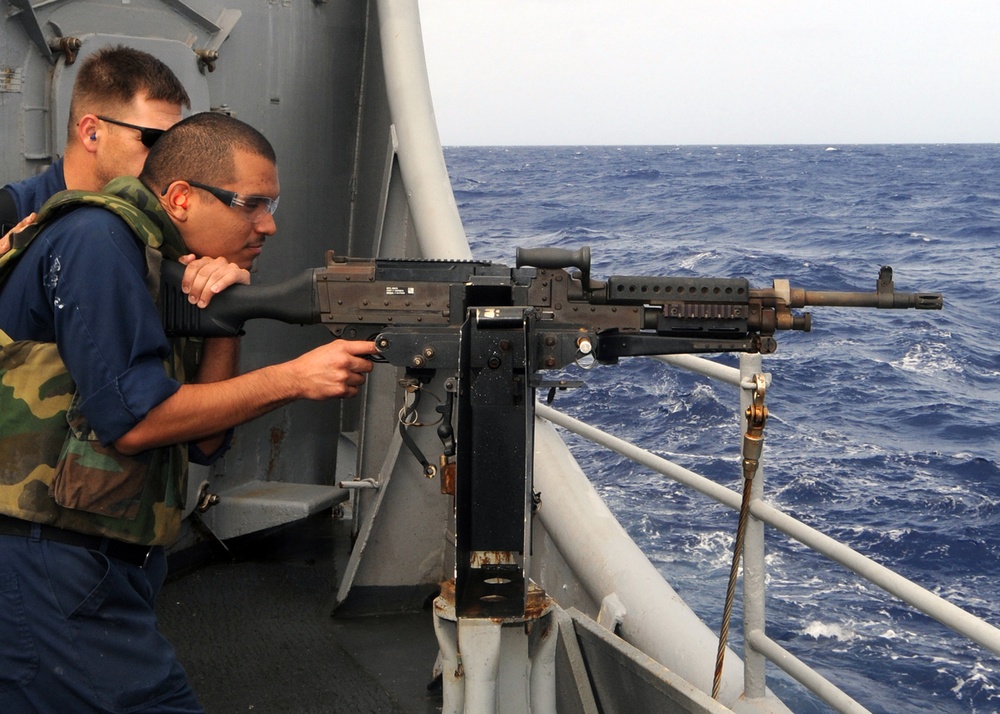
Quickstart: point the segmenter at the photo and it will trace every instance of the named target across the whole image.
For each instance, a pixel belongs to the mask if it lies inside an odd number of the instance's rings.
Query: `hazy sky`
[[[1000,142],[1000,3],[996,0],[758,0],[419,0],[433,98],[443,145],[510,144],[919,143]]]

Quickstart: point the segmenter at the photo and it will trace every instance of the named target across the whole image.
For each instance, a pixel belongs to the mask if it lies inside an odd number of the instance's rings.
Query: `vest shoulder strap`
[[[55,218],[71,210],[84,206],[91,206],[103,208],[116,214],[129,225],[137,240],[147,247],[158,251],[163,242],[161,229],[141,210],[118,195],[76,190],[69,190],[55,194],[42,206],[34,223],[13,236],[11,249],[0,257],[0,285],[5,280],[20,256],[44,227]],[[0,196],[10,194],[6,190],[0,189]]]

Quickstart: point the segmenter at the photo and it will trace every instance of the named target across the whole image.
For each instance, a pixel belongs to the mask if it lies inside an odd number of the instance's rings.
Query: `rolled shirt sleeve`
[[[54,340],[80,394],[81,410],[100,440],[107,445],[128,432],[154,408],[177,391],[181,384],[166,373],[164,362],[170,356],[171,346],[162,329],[159,313],[146,285],[144,249],[121,219],[105,209],[81,207],[58,219],[40,233],[21,260],[30,264],[13,271],[0,297],[0,313],[13,330],[4,328],[13,339]],[[8,320],[11,291],[20,289],[24,302],[20,315]]]

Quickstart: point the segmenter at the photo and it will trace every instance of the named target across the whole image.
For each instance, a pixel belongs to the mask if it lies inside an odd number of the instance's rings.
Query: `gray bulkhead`
[[[123,4],[78,0],[37,5],[19,1],[5,3],[0,57],[0,182],[16,181],[42,171],[64,151],[70,92],[79,60],[106,43],[122,43],[147,51],[165,61],[183,81],[193,101],[192,111],[224,111],[251,124],[268,136],[278,154],[282,202],[276,217],[278,233],[267,241],[253,280],[273,283],[324,263],[327,250],[358,256],[417,256],[418,250],[397,157],[398,140],[390,122],[376,4],[357,0],[342,2],[265,2],[243,3],[137,0]],[[366,402],[295,403],[238,428],[231,451],[213,469],[192,469],[189,508],[194,507],[200,487],[220,496],[219,504],[200,516],[209,529],[223,539],[295,521],[347,497],[336,483],[359,475],[355,453],[362,415],[377,425],[359,446],[377,475],[394,434],[398,395],[394,370],[380,367],[372,379]],[[393,492],[406,506],[393,520],[406,536],[392,546],[396,560],[367,577],[363,567],[355,582],[394,586],[404,583],[430,585],[441,580],[447,505],[437,485],[402,478]],[[289,359],[331,338],[324,328],[255,321],[242,341],[242,365],[245,370]],[[372,493],[358,496],[358,511],[371,510]],[[186,546],[199,536],[189,533]]]

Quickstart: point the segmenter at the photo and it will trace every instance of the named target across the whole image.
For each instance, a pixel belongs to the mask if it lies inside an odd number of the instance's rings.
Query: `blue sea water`
[[[1000,626],[1000,250],[1000,145],[739,146],[448,148],[445,153],[459,208],[476,258],[513,264],[515,246],[592,247],[594,278],[615,274],[747,277],[754,287],[768,287],[772,278],[788,278],[793,286],[833,290],[873,290],[880,265],[893,265],[897,290],[944,292],[944,312],[888,311],[815,308],[812,333],[780,333],[778,351],[763,360],[774,381],[766,396],[771,414],[764,453],[767,501],[992,623]],[[1000,659],[778,533],[767,534],[768,634],[875,712],[1000,712]],[[555,406],[737,490],[740,486],[738,398],[735,390],[639,357],[586,372],[587,387],[558,398]],[[736,514],[620,458],[571,437],[575,452],[614,513],[663,574],[712,628],[719,627]],[[774,669],[768,680],[796,712],[827,712],[824,705]]]

